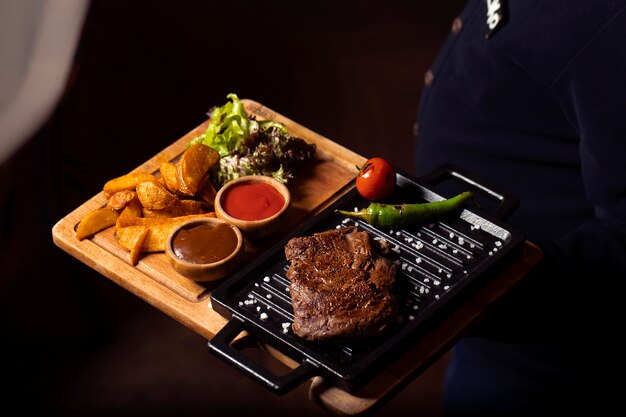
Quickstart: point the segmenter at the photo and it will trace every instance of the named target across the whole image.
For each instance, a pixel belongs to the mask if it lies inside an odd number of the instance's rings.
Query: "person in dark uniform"
[[[536,414],[541,411],[606,410],[619,400],[613,378],[622,376],[621,307],[626,301],[626,295],[621,291],[626,275],[626,0],[525,0],[471,0],[452,25],[452,32],[425,78],[416,127],[416,174],[424,175],[443,163],[452,162],[519,195],[521,205],[507,221],[543,250],[545,260],[519,291],[488,319],[455,346],[444,385],[444,410],[449,415],[489,415]]]

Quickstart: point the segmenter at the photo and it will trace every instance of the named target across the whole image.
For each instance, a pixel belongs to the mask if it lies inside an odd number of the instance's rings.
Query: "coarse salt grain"
[[[267,320],[269,316],[268,315],[268,314],[264,312],[260,314],[260,319],[263,320]]]
[[[264,282],[270,282],[270,280],[269,276],[265,276],[263,279]]]

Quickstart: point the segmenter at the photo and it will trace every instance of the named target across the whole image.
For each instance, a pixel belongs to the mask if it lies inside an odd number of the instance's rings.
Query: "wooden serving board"
[[[295,228],[310,216],[322,209],[341,193],[356,175],[355,165],[362,164],[364,158],[251,100],[243,99],[248,114],[260,119],[271,119],[284,123],[292,134],[316,145],[316,161],[307,166],[306,172],[299,172],[287,183],[292,197],[292,204],[278,233],[271,237],[260,241],[246,241],[246,253],[250,259]],[[57,245],[80,260],[88,264],[107,276],[113,275],[117,279],[139,278],[153,280],[189,302],[198,302],[207,298],[214,283],[203,283],[194,281],[177,273],[170,264],[165,253],[144,254],[136,267],[130,267],[128,251],[119,246],[114,236],[114,227],[107,229],[84,241],[78,241],[75,237],[75,228],[85,214],[104,205],[106,201],[101,191],[93,197],[57,223],[53,229],[53,238]],[[176,160],[185,149],[188,142],[205,131],[208,120],[132,171],[157,174],[161,162]]]
[[[209,297],[213,284],[195,282],[178,274],[170,265],[164,252],[143,256],[135,267],[130,265],[128,252],[118,245],[113,234],[113,227],[97,234],[92,238],[78,241],[75,236],[76,227],[84,215],[106,204],[104,194],[101,191],[56,223],[52,230],[53,240],[58,247],[202,336],[209,340],[226,324],[226,320],[211,308]],[[521,256],[496,279],[475,294],[469,301],[450,313],[439,326],[391,364],[387,370],[360,391],[352,394],[335,387],[326,385],[321,377],[313,377],[308,396],[324,408],[339,415],[359,415],[374,411],[442,355],[498,301],[511,291],[534,267],[541,259],[542,253],[535,245],[526,242]],[[248,113],[260,119],[271,119],[285,124],[291,134],[317,145],[317,160],[307,172],[300,174],[287,185],[292,195],[292,206],[281,229],[272,239],[247,243],[247,255],[253,258],[309,218],[320,212],[350,189],[356,174],[355,166],[360,166],[365,162],[365,158],[252,100],[243,99],[244,104]],[[206,129],[207,120],[138,167],[133,171],[140,172],[157,173],[161,162],[176,160],[185,149],[187,143]],[[270,354],[292,367],[297,365],[289,358],[267,347]],[[247,337],[240,335],[238,341],[247,341]]]

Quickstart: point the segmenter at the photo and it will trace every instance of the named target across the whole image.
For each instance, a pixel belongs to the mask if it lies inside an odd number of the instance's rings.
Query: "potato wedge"
[[[126,190],[135,190],[138,183],[146,181],[154,181],[155,177],[151,174],[145,173],[129,173],[116,178],[110,180],[106,182],[103,188],[104,195],[107,200],[114,194],[119,191]]]
[[[136,226],[153,226],[171,223],[184,221],[190,219],[206,217],[216,217],[215,212],[207,212],[209,213],[193,214],[169,218],[163,217],[120,217],[117,223],[117,227],[120,228]]]
[[[177,173],[177,169],[175,165],[169,162],[163,162],[160,166],[160,170],[161,176],[159,177],[163,182],[167,189],[171,192],[175,194],[179,192],[178,187]]]
[[[150,228],[146,226],[128,226],[124,227],[118,227],[115,231],[115,237],[119,245],[130,252],[134,248],[139,236],[147,230],[150,230]],[[140,249],[141,251],[146,243],[145,238]]]
[[[150,227],[143,227],[143,230],[136,233],[135,237],[135,241],[132,246],[130,250],[129,259],[130,264],[133,266],[137,265],[140,256],[142,252],[143,245],[147,237],[150,232]]]
[[[220,159],[219,153],[210,147],[200,143],[198,143],[186,149],[177,164],[177,171],[178,191],[185,195],[194,196],[208,180],[208,172]]]
[[[106,207],[97,209],[84,216],[78,225],[76,232],[76,236],[78,240],[82,240],[97,233],[98,232],[116,224],[119,215],[116,211]]]
[[[175,227],[184,222],[190,218],[203,217],[212,217],[208,214],[184,216],[173,218],[152,218],[143,220],[160,220],[161,222],[148,225],[136,225],[116,228],[115,236],[118,242],[122,247],[130,251],[134,247],[139,235],[143,232],[146,227],[150,230],[141,247],[141,252],[160,252],[165,251],[165,247],[168,236],[173,231]],[[135,218],[138,220],[142,218]]]
[[[212,211],[213,205],[202,201],[190,200],[177,200],[173,205],[161,210],[156,210],[144,208],[143,213],[144,217],[176,217],[197,214],[207,213]]]
[[[207,181],[203,187],[196,193],[196,198],[209,204],[214,205],[215,198],[217,193],[211,181]]]
[[[177,196],[173,194],[162,185],[156,181],[146,181],[138,183],[136,187],[137,196],[143,207],[148,209],[159,210],[165,209],[173,204],[177,201]]]
[[[107,201],[107,207],[114,210],[119,211],[123,210],[133,199],[136,199],[137,195],[135,191],[131,190],[122,190],[113,194]]]
[[[120,214],[116,222],[116,228],[119,227],[120,219],[139,217],[143,217],[143,207],[136,196],[135,199],[131,200],[127,206],[123,210]]]

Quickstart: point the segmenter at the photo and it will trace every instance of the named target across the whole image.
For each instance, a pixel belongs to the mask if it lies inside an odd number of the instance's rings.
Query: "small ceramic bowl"
[[[222,278],[234,270],[241,263],[244,252],[244,241],[241,231],[233,224],[219,218],[202,218],[198,219],[192,219],[178,226],[168,237],[166,244],[166,252],[174,269],[182,275],[196,281],[213,281]]]
[[[285,214],[291,203],[291,197],[288,188],[281,182],[271,177],[258,175],[244,176],[230,181],[220,188],[215,198],[214,207],[217,217],[225,220],[237,226],[246,237],[257,238],[268,236],[279,229]]]

